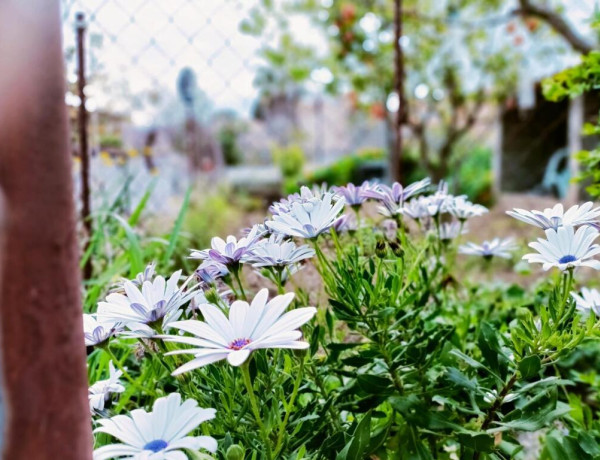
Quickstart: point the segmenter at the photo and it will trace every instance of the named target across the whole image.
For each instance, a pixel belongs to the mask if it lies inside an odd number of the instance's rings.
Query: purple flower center
[[[157,452],[161,451],[167,447],[168,443],[165,441],[161,439],[157,439],[149,442],[144,446],[144,450],[149,450],[156,453]]]
[[[566,255],[562,257],[561,257],[558,262],[561,264],[564,264],[576,261],[577,259],[575,256],[571,255]]]
[[[251,340],[246,338],[240,338],[235,340],[229,344],[229,348],[233,350],[239,350],[251,342]]]

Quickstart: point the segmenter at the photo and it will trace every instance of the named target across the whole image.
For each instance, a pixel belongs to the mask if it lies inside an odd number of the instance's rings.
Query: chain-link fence
[[[367,138],[373,144],[383,146],[385,142],[380,127],[368,122],[361,123],[358,130],[348,122],[348,101],[333,101],[317,92],[308,93],[297,88],[273,96],[267,102],[253,83],[264,63],[258,53],[262,47],[277,40],[276,32],[258,37],[246,34],[240,30],[240,24],[257,2],[229,0],[208,1],[138,0],[64,0],[63,11],[65,45],[69,83],[76,83],[75,35],[74,30],[76,12],[84,13],[87,26],[86,54],[87,58],[87,105],[91,115],[92,146],[111,146],[119,143],[118,136],[129,149],[144,146],[144,134],[153,129],[160,131],[156,141],[163,149],[185,150],[186,140],[181,138],[187,120],[192,116],[197,123],[197,141],[203,150],[217,149],[226,162],[236,162],[235,155],[242,155],[247,163],[269,163],[271,146],[293,138],[299,140],[311,160],[320,161],[345,153],[360,140]],[[183,69],[190,69],[195,77],[197,90],[187,109],[177,89],[177,83]],[[79,100],[75,93],[67,95],[67,103],[76,106]],[[232,147],[228,135],[235,135],[237,144]]]

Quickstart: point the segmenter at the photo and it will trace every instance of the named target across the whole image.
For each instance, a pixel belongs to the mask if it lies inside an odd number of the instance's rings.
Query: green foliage
[[[113,148],[118,149],[123,148],[123,141],[120,135],[104,135],[100,137],[99,144],[101,149]]]
[[[240,202],[236,203],[232,196],[231,192],[225,189],[218,189],[212,192],[204,194],[193,195],[183,225],[183,234],[184,238],[180,243],[179,251],[185,251],[185,244],[189,248],[204,248],[210,246],[210,239],[214,236],[219,235],[224,236],[240,226],[242,216]]]
[[[491,204],[492,196],[492,183],[493,179],[492,164],[492,153],[491,149],[477,146],[464,152],[457,154],[455,160],[456,166],[451,168],[452,172],[449,181],[456,193],[465,194],[473,201],[487,205]]]
[[[303,170],[305,162],[305,154],[302,148],[297,144],[292,144],[288,146],[278,146],[272,149],[272,153],[274,161],[280,168],[283,180],[283,194],[286,195],[297,191],[298,184],[303,176]]]
[[[593,51],[587,55],[582,57],[582,61],[579,65],[565,70],[551,77],[544,80],[542,86],[544,95],[548,100],[557,101],[567,97],[572,98],[600,89],[600,52]],[[577,153],[576,158],[584,168],[579,175],[573,177],[575,181],[586,183],[586,190],[591,196],[596,198],[600,196],[600,147],[589,150],[584,150]],[[596,123],[585,123],[582,135],[589,136],[598,136],[600,132],[600,120],[596,119]]]
[[[345,185],[351,182],[358,182],[358,178],[361,167],[370,163],[385,161],[386,156],[383,150],[374,148],[370,148],[359,151],[355,154],[342,157],[338,160],[328,166],[317,169],[308,174],[305,180],[306,183],[319,185],[323,183],[330,185]]]
[[[235,127],[230,125],[226,125],[219,130],[218,137],[223,155],[224,159],[226,165],[236,165],[242,162],[242,153],[238,145],[237,140],[239,133]]]
[[[156,338],[140,340],[118,337],[88,355],[88,374],[91,383],[105,378],[110,359],[127,371],[126,391],[109,401],[102,415],[126,414],[137,408],[150,408],[158,397],[177,392],[205,407],[216,408],[216,417],[191,434],[209,434],[218,440],[218,452],[212,457],[203,452],[187,451],[189,459],[407,459],[523,459],[520,433],[542,431],[541,459],[597,459],[600,454],[600,415],[597,402],[600,391],[600,321],[592,314],[582,316],[571,296],[576,281],[572,270],[544,279],[529,289],[499,283],[489,284],[476,281],[455,262],[459,241],[442,241],[438,236],[439,219],[434,219],[432,231],[423,234],[404,225],[384,239],[381,222],[361,215],[366,225],[341,235],[333,231],[306,242],[316,251],[312,268],[320,276],[308,284],[299,276],[286,285],[281,275],[269,286],[282,292],[293,287],[296,295],[289,310],[317,304],[317,317],[301,329],[308,346],[306,350],[256,349],[241,369],[220,361],[174,377],[170,374],[187,360],[186,355],[169,353],[187,347]],[[238,300],[257,290],[247,263],[221,284],[195,285],[194,266],[186,266],[187,245],[201,249],[209,246],[210,236],[232,233],[227,226],[240,227],[235,200],[225,192],[196,199],[190,191],[167,237],[155,238],[144,235],[144,211],[151,188],[132,212],[125,212],[123,191],[98,214],[91,250],[97,277],[86,284],[86,311],[92,311],[120,276],[133,278],[148,260],[157,260],[161,274],[183,267],[188,274],[187,289],[203,287],[206,298],[227,312],[226,302],[217,294],[225,288]],[[186,319],[201,318],[202,311],[183,308]],[[96,447],[112,442],[109,436],[96,435]]]

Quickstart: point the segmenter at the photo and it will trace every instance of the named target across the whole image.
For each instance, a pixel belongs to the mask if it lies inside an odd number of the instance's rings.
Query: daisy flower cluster
[[[369,289],[400,289],[401,280],[395,284],[381,276],[382,270],[404,271],[404,246],[418,254],[411,239],[424,241],[423,257],[432,257],[437,270],[466,229],[467,222],[488,212],[486,207],[470,202],[465,195],[453,196],[444,182],[434,187],[428,178],[406,186],[396,183],[389,185],[368,182],[337,187],[304,188],[271,205],[264,221],[237,235],[211,238],[210,247],[190,251],[189,260],[197,262],[197,270],[185,277],[181,269],[164,278],[153,263],[132,279],[123,280],[97,304],[96,312],[83,315],[82,321],[86,346],[106,355],[100,377],[88,387],[89,405],[97,434],[115,441],[98,446],[93,455],[96,460],[123,458],[151,460],[185,460],[190,452],[205,451],[215,453],[219,444],[224,432],[212,432],[214,420],[224,417],[229,427],[239,424],[245,413],[254,414],[268,458],[279,458],[295,398],[307,388],[301,386],[304,357],[298,370],[292,366],[290,357],[301,355],[298,350],[318,350],[319,340],[312,348],[309,342],[324,331],[309,324],[319,312],[309,304],[310,294],[286,292],[289,280],[313,259],[321,277],[337,277],[335,263],[342,264],[343,244],[355,237],[357,260],[367,259],[370,267],[377,267],[376,275],[362,279]],[[561,205],[542,211],[511,210],[511,216],[542,228],[547,236],[529,245],[538,252],[523,257],[531,263],[541,263],[545,270],[555,267],[572,274],[574,267],[585,266],[600,270],[600,262],[594,258],[600,251],[597,243],[600,210],[587,203],[564,211]],[[290,399],[281,403],[285,414],[277,419],[275,435],[261,419],[259,399],[253,389],[257,373],[283,362],[294,381]],[[205,381],[196,387],[198,373],[213,382],[223,380],[231,393],[243,384],[248,401],[241,416],[227,410],[198,407],[203,402],[202,393],[211,390]],[[147,358],[168,382],[156,389],[141,374],[136,380],[122,361],[113,354],[115,349],[139,352],[142,360]],[[471,241],[459,247],[458,252],[489,260],[495,257],[509,259],[516,246],[512,239],[495,238],[477,245]],[[571,294],[579,311],[600,316],[600,292],[584,288]],[[359,213],[366,202],[373,202],[384,219],[370,228],[362,225]],[[272,282],[273,294],[261,286],[250,291],[244,279],[252,271]],[[367,295],[355,299],[361,322],[368,324],[372,318],[362,311]],[[395,386],[402,387],[394,367],[384,361]],[[223,392],[218,395],[230,409],[237,396]],[[490,389],[483,399],[491,405],[498,399],[497,390]],[[375,248],[376,263],[364,249],[364,239]],[[332,265],[323,251],[336,250],[338,258]],[[430,265],[418,255],[414,266],[427,270]],[[331,337],[336,333],[331,316],[325,317]],[[352,306],[338,301],[340,308],[350,311]],[[129,389],[139,390],[138,396],[132,399]],[[398,260],[388,260],[390,251]],[[320,406],[321,398],[310,402]],[[509,403],[512,393],[503,397]]]
[[[561,272],[569,274],[569,289],[571,283],[573,271],[579,267],[587,267],[596,270],[600,270],[600,262],[596,257],[600,252],[600,246],[595,242],[599,236],[600,220],[600,207],[595,207],[591,201],[580,205],[574,205],[565,211],[562,204],[557,204],[553,207],[542,210],[533,210],[529,211],[517,208],[506,212],[511,216],[521,221],[540,228],[544,231],[546,238],[539,238],[533,242],[528,245],[537,252],[524,255],[523,259],[531,263],[540,263],[545,271],[557,267]],[[600,318],[600,294],[598,290],[583,287],[580,293],[571,292],[571,296],[575,302],[577,310],[587,315],[592,314]]]
[[[600,262],[594,258],[600,251],[600,246],[594,243],[598,236],[598,224],[600,220],[600,207],[594,208],[592,202],[588,202],[581,205],[575,205],[565,211],[562,204],[558,204],[551,208],[547,208],[542,211],[535,210],[529,211],[516,208],[506,213],[513,217],[544,230],[546,238],[538,238],[537,242],[532,242],[528,245],[537,252],[524,255],[523,259],[531,263],[540,263],[545,271],[554,267],[563,272],[571,271],[577,267],[584,266],[599,270]]]

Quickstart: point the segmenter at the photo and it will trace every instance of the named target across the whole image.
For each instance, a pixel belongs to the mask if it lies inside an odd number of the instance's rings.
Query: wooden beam
[[[3,460],[90,460],[92,447],[91,425],[87,396],[86,358],[82,327],[81,290],[71,169],[72,165],[68,137],[59,0],[4,0],[0,5],[0,144],[0,185],[5,197],[5,245],[0,251],[2,268],[0,298],[0,346],[3,383],[1,390],[5,416],[1,422],[4,429]]]

